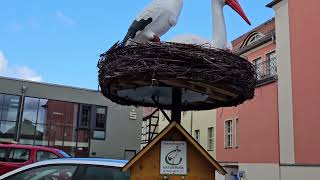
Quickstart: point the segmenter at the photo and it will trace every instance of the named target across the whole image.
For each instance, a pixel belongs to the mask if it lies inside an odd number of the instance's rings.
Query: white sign
[[[187,143],[184,141],[162,141],[161,144],[160,166],[160,174],[167,175],[186,175],[187,173]]]
[[[132,109],[129,114],[129,119],[134,120],[138,119],[137,118],[137,114],[134,109]]]

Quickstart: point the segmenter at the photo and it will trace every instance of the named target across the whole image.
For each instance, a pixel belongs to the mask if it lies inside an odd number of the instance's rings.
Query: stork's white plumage
[[[213,40],[206,40],[206,39],[196,35],[191,35],[187,34],[183,35],[180,35],[172,39],[173,42],[178,42],[182,43],[191,44],[204,45],[205,47],[209,47],[223,49],[228,49],[232,48],[228,42],[227,41],[227,33],[224,15],[223,6],[228,5],[233,9],[250,25],[250,21],[249,20],[242,9],[238,1],[236,0],[211,0],[212,19],[213,31]]]
[[[170,30],[169,29],[177,24],[183,5],[183,0],[153,0],[153,2],[148,6],[138,15],[129,28],[127,33],[125,37],[122,42],[122,44],[127,45],[134,43],[140,43],[152,41],[160,41],[160,37]]]
[[[181,43],[186,44],[190,44],[201,45],[203,47],[210,48],[214,46],[211,41],[208,40],[204,38],[194,34],[180,34],[182,35],[178,35],[171,39],[170,42]]]

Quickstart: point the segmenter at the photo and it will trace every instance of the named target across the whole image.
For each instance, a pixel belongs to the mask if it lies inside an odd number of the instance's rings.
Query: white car
[[[0,176],[0,180],[130,180],[130,172],[122,172],[120,169],[129,161],[123,160],[119,160],[96,158],[66,158],[62,159],[48,160],[28,165],[12,171]]]

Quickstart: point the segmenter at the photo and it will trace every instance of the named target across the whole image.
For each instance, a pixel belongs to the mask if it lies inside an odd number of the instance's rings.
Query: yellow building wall
[[[195,130],[199,130],[200,132],[200,142],[199,142],[203,148],[207,150],[211,156],[215,158],[216,156],[216,110],[210,110],[206,111],[193,111],[183,112],[182,115],[181,125],[194,137],[195,137]],[[214,131],[213,146],[213,150],[208,151],[208,128],[211,128],[209,127],[213,127]],[[160,112],[159,115],[159,133],[162,130],[169,124],[164,115]],[[170,111],[166,111],[167,114],[170,118],[171,114]]]

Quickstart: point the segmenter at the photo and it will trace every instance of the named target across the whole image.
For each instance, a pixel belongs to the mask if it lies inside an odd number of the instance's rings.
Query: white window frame
[[[207,150],[210,151],[214,151],[214,127],[208,127],[208,135]],[[213,136],[210,136],[210,129],[211,131],[211,135]]]
[[[264,37],[264,36],[266,36],[261,33],[258,32],[252,35],[251,36],[246,42],[245,46],[248,46],[254,43]]]
[[[233,146],[233,120],[231,119],[227,119],[226,121],[225,119],[224,126],[224,144],[225,148],[232,148]],[[231,124],[230,125],[230,128],[227,127],[227,123]],[[227,129],[230,129],[230,132],[227,132]],[[228,140],[229,144],[227,142]]]

